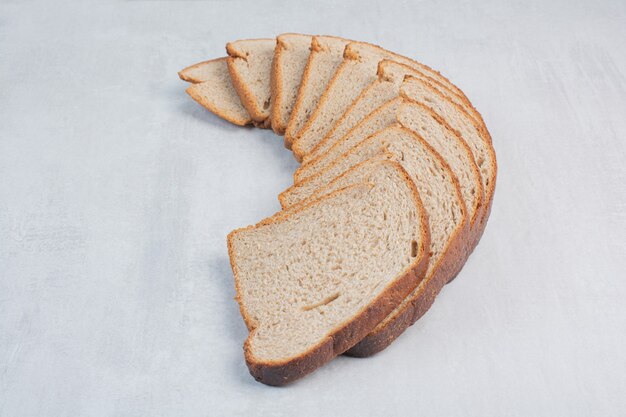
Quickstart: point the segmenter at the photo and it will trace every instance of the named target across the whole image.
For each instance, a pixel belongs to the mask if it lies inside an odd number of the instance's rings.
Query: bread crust
[[[424,64],[412,59],[385,49],[377,45],[366,42],[358,42],[354,41],[349,43],[346,47],[344,53],[344,61],[339,67],[329,83],[316,108],[298,134],[296,138],[292,139],[290,145],[296,159],[301,163],[307,152],[298,142],[301,132],[306,131],[317,117],[322,103],[325,102],[328,92],[336,82],[341,72],[344,71],[348,61],[361,59],[356,52],[352,50],[352,46],[361,45],[366,45],[391,56],[404,59],[413,63],[416,67],[411,67],[411,69],[422,73],[422,75],[434,83],[456,95],[461,100],[465,103],[468,109],[471,113],[475,113],[475,119],[484,124],[482,117],[462,91],[438,71],[431,68]],[[335,126],[344,118],[348,111],[363,93],[362,91],[348,108],[347,108],[334,125]],[[428,74],[429,73],[434,74],[439,80]],[[390,60],[394,60],[391,58],[387,58],[380,61]],[[329,131],[323,138],[327,137],[331,131]],[[380,66],[380,62],[377,70],[379,74]],[[427,70],[425,74],[423,70]],[[315,146],[312,151],[314,152]],[[402,65],[407,65],[400,63]]]
[[[235,230],[228,235],[228,248],[230,261],[234,276],[238,302],[240,306],[241,313],[250,331],[244,346],[245,359],[250,372],[255,379],[267,385],[281,386],[307,375],[354,345],[373,329],[385,317],[417,286],[428,264],[429,256],[427,249],[430,245],[430,235],[427,216],[416,187],[404,169],[397,163],[386,160],[402,174],[403,179],[411,191],[415,205],[419,208],[421,236],[415,261],[400,274],[399,278],[388,284],[387,288],[383,291],[348,322],[339,326],[325,339],[302,354],[285,361],[263,361],[255,358],[250,343],[256,327],[248,315],[240,299],[240,287],[233,246],[233,240],[236,233],[256,226]],[[358,184],[332,192],[310,202],[292,211],[290,215],[304,210],[334,196],[348,188],[358,186]],[[269,218],[269,223],[278,219]]]
[[[489,154],[490,164],[490,168],[493,173],[492,179],[490,177],[488,187],[483,189],[485,196],[483,200],[484,207],[482,211],[481,217],[477,219],[477,223],[474,229],[473,237],[470,251],[474,249],[483,233],[490,213],[494,195],[497,177],[497,163],[496,156],[491,137],[484,123],[477,122],[467,111],[464,107],[454,102],[427,83],[414,77],[409,75],[404,79],[415,79],[422,83],[426,84],[430,91],[453,106],[468,119],[481,138],[484,146],[485,151]],[[401,93],[402,97],[409,100],[414,100],[402,92]],[[440,115],[444,122],[446,117]],[[458,131],[457,134],[462,137]]]
[[[274,40],[267,38],[261,38],[257,39],[249,39],[226,43],[226,51],[228,55],[227,60],[227,64],[233,85],[239,97],[242,104],[246,109],[257,127],[266,128],[270,128],[270,121],[266,120],[269,118],[265,111],[257,105],[256,99],[256,95],[251,91],[237,67],[237,60],[242,60],[246,61],[247,57],[241,54],[235,45],[236,42],[252,40]]]
[[[470,253],[469,249],[473,241],[473,235],[464,200],[462,196],[458,179],[454,174],[446,160],[420,135],[398,123],[395,124],[418,140],[423,147],[442,165],[453,182],[457,201],[460,205],[462,218],[446,243],[442,255],[432,269],[430,274],[421,282],[416,292],[409,295],[410,299],[404,301],[404,307],[393,311],[384,319],[383,323],[376,328],[345,353],[354,356],[368,356],[385,348],[391,343],[430,308],[434,300],[445,284],[453,279],[458,274]],[[371,139],[372,135],[353,147],[334,161],[344,157],[356,151],[359,145]],[[281,194],[278,199],[285,208],[285,195]],[[314,175],[319,177],[328,167]],[[343,173],[339,178],[347,173]]]
[[[378,63],[377,72],[377,79],[373,81],[363,90],[337,121],[323,138],[313,148],[309,153],[303,156],[302,164],[305,165],[309,162],[316,159],[325,152],[319,153],[322,146],[328,142],[336,130],[360,101],[368,94],[370,90],[374,88],[382,81],[386,79],[384,70],[384,66],[388,63],[393,63],[406,69],[407,75],[417,72],[427,79],[429,83],[435,88],[439,88],[444,90],[461,101],[468,112],[475,120],[484,125],[483,118],[464,95],[460,95],[439,81],[425,74],[414,67],[389,59],[383,59]]]
[[[224,109],[214,105],[214,104],[207,100],[203,95],[199,94],[194,87],[195,84],[186,89],[187,94],[189,94],[193,99],[204,107],[211,112],[219,117],[232,123],[239,126],[244,126],[251,125],[253,122],[250,117],[240,117],[234,114],[228,113]]]
[[[270,117],[271,121],[270,125],[274,132],[279,135],[284,135],[287,128],[288,119],[285,124],[281,106],[284,99],[283,96],[284,92],[282,88],[283,71],[282,62],[284,51],[287,49],[282,37],[291,36],[310,37],[311,41],[314,36],[294,33],[284,33],[276,37],[276,44],[274,56],[272,63],[272,70],[270,79],[271,95],[271,106]]]
[[[178,73],[180,79],[192,83],[199,83],[205,81],[207,81],[193,76],[192,72],[197,68],[217,61],[221,61],[226,60],[226,57],[220,57],[222,58],[217,58],[205,61],[200,62],[187,67],[180,71]]]
[[[497,170],[497,164],[492,144],[484,135],[488,135],[484,123],[479,124],[472,119],[475,127],[480,131],[487,145],[488,152],[493,156],[493,170],[494,174],[489,188],[486,193],[482,214],[475,223],[466,238],[461,238],[454,242],[449,257],[449,265],[440,271],[420,288],[419,295],[413,298],[408,306],[398,313],[396,317],[385,326],[378,328],[367,336],[345,354],[357,357],[367,357],[383,350],[387,347],[409,327],[422,317],[434,302],[437,295],[443,286],[455,279],[460,270],[477,245],[484,232],[491,210],[495,189]],[[456,106],[462,111],[466,110],[452,102]]]
[[[286,127],[284,139],[285,146],[287,149],[291,149],[293,143],[296,139],[300,131],[294,133],[291,125],[296,122],[292,118],[299,110],[303,103],[304,92],[308,84],[312,69],[313,61],[315,58],[315,53],[323,52],[324,50],[323,46],[319,43],[319,38],[325,38],[334,39],[345,42],[347,44],[351,42],[351,40],[333,36],[321,35],[314,35],[311,41],[310,54],[306,65],[298,92],[297,98],[292,111],[292,115],[289,120]]]

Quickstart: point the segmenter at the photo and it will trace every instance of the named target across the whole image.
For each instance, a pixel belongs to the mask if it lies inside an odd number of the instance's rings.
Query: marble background
[[[0,416],[304,416],[551,416],[626,416],[626,88],[626,4],[622,1],[329,1],[88,1],[0,1]],[[245,367],[241,347],[247,333],[238,312],[225,243],[228,231],[255,222],[279,209],[276,195],[289,185],[297,164],[278,137],[267,131],[238,128],[217,119],[187,97],[176,72],[187,65],[224,54],[225,42],[239,38],[266,37],[289,31],[331,34],[373,42],[428,63],[460,85],[483,115],[493,136],[500,168],[493,211],[485,235],[457,280],[446,287],[430,312],[383,353],[366,360],[340,358],[302,381],[280,390],[255,383]]]

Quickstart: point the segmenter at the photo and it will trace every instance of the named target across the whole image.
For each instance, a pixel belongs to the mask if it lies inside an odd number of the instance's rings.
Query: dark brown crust
[[[343,41],[347,44],[353,41],[338,37],[323,35],[317,35],[312,37],[311,46],[311,53],[307,62],[299,89],[297,98],[292,112],[292,116],[297,113],[302,104],[303,93],[308,83],[311,71],[312,71],[311,66],[316,53],[324,51],[323,47],[319,43],[318,38],[329,38]],[[287,125],[284,139],[286,148],[291,149],[293,143],[296,139],[299,132],[291,132],[292,117],[290,119]]]
[[[402,311],[397,317],[385,326],[378,329],[370,334],[347,352],[348,355],[360,357],[370,356],[386,348],[409,327],[422,317],[433,303],[436,296],[444,285],[454,279],[478,243],[483,233],[490,214],[495,190],[497,171],[497,165],[491,140],[487,140],[488,133],[486,127],[483,123],[480,124],[466,114],[473,123],[475,128],[479,130],[489,151],[493,155],[494,169],[494,174],[490,184],[490,188],[487,192],[482,214],[472,229],[467,239],[464,239],[462,243],[456,244],[453,264],[447,268],[447,272],[440,272],[441,276],[434,277],[424,288],[421,296],[416,296],[409,306]],[[466,112],[463,108],[450,101],[462,111]]]
[[[467,111],[464,107],[452,101],[431,85],[424,81],[409,75],[404,79],[413,79],[422,84],[433,93],[456,108],[458,112],[467,118],[482,139],[485,150],[490,155],[491,165],[491,169],[493,172],[493,177],[489,179],[489,187],[483,190],[485,194],[484,203],[484,209],[482,215],[478,220],[478,223],[474,229],[474,238],[471,246],[473,250],[483,233],[490,211],[495,191],[497,176],[497,163],[495,151],[492,144],[491,138],[484,123],[477,122]],[[410,100],[412,98],[401,94],[404,97]],[[444,121],[446,117],[441,116]]]
[[[481,175],[470,149],[469,146],[463,137],[456,131],[439,115],[430,108],[424,104],[404,97],[403,100],[410,103],[412,105],[418,106],[428,112],[433,119],[445,129],[448,133],[456,138],[458,143],[471,162],[471,170],[478,179],[476,186],[479,193],[478,204],[467,211],[473,213],[470,218],[470,226],[473,230],[475,224],[478,219],[482,218],[484,210],[484,201],[485,195],[481,178]]]
[[[460,95],[450,88],[441,82],[423,73],[420,69],[389,59],[383,59],[378,63],[377,72],[377,79],[373,81],[364,89],[344,112],[342,116],[336,121],[332,127],[318,143],[313,148],[310,152],[303,156],[303,164],[320,156],[319,151],[322,145],[329,140],[339,125],[343,122],[350,112],[360,101],[367,93],[371,89],[375,87],[380,82],[385,80],[383,68],[386,63],[392,62],[405,68],[409,71],[414,73],[417,72],[434,84],[443,89],[449,94],[453,95],[463,102],[469,111],[475,109],[464,95]],[[357,55],[353,53],[351,59],[358,59]],[[349,52],[349,48],[346,48],[346,52]]]
[[[298,144],[298,140],[303,132],[311,126],[321,110],[321,104],[325,102],[329,91],[336,81],[341,71],[345,68],[347,60],[356,60],[360,59],[359,54],[351,50],[351,45],[367,45],[392,56],[409,60],[415,65],[414,70],[419,71],[428,79],[456,95],[471,109],[475,111],[475,109],[463,92],[439,72],[431,68],[424,64],[407,57],[385,49],[377,45],[365,42],[355,42],[348,43],[344,51],[344,60],[327,86],[316,108],[298,134],[296,139],[291,141],[291,148],[296,158],[300,163],[308,152]],[[341,120],[348,110],[353,106],[354,102],[345,109],[339,120]],[[425,70],[432,74],[436,74],[437,79],[427,73],[419,70]],[[476,112],[482,123],[482,118],[476,110]]]
[[[228,69],[230,74],[233,85],[239,97],[242,104],[246,109],[257,127],[269,128],[269,122],[267,120],[270,116],[257,106],[257,102],[255,94],[249,89],[247,84],[237,68],[237,60],[241,59],[245,61],[247,57],[242,55],[234,44],[243,40],[227,43],[226,50],[228,55],[227,60]],[[257,39],[248,39],[257,41],[262,40],[274,40],[266,38],[261,38]]]
[[[363,123],[367,121],[371,118],[378,116],[379,113],[386,110],[388,106],[392,105],[394,101],[399,100],[399,98],[395,98],[388,101],[374,110],[365,118],[360,121],[345,134],[340,141],[338,141],[334,144],[326,151],[312,159],[305,162],[294,172],[294,185],[297,185],[305,181],[316,173],[306,176],[301,173],[303,172],[302,168],[307,166],[308,164],[315,163],[325,155],[330,152],[341,143],[343,139],[353,134],[355,130],[361,127]]]
[[[346,353],[353,356],[367,356],[385,348],[428,310],[443,286],[457,275],[469,255],[468,248],[472,245],[473,235],[467,215],[467,211],[460,189],[460,185],[446,160],[425,140],[421,136],[409,129],[396,123],[389,128],[400,128],[418,140],[423,147],[442,165],[447,172],[447,176],[452,179],[455,188],[456,198],[462,209],[462,219],[448,241],[442,255],[432,270],[430,275],[425,277],[418,292],[410,295],[411,298],[404,308],[399,311],[392,311],[393,317],[385,317],[385,324],[375,329]],[[328,171],[332,165],[356,150],[366,142],[375,139],[376,133],[362,141],[334,160],[335,162],[319,172],[315,176],[323,175],[324,171]],[[285,194],[281,193],[279,199],[284,209],[286,201]]]
[[[428,253],[426,249],[430,246],[430,235],[427,221],[427,216],[416,188],[406,171],[397,163],[389,162],[401,173],[404,180],[411,190],[413,195],[415,204],[419,211],[422,235],[418,249],[418,254],[413,264],[409,267],[368,305],[350,321],[337,329],[318,345],[296,357],[284,362],[265,362],[256,360],[250,346],[250,341],[254,331],[254,327],[247,315],[244,306],[240,304],[241,312],[245,322],[251,330],[244,346],[246,362],[251,373],[255,379],[265,384],[278,386],[287,384],[312,372],[348,349],[360,340],[367,334],[385,317],[416,287],[428,264]],[[236,291],[240,293],[239,283],[233,247],[233,237],[240,229],[230,233],[228,237],[228,247],[231,265],[235,279]],[[323,196],[292,212],[298,212],[326,200],[343,191],[345,188]]]
[[[243,126],[249,125],[253,123],[252,119],[250,117],[246,118],[236,118],[233,114],[225,112],[224,109],[214,106],[212,102],[207,101],[203,95],[198,94],[194,86],[197,84],[194,84],[186,89],[186,91],[193,99],[215,115],[236,125]]]

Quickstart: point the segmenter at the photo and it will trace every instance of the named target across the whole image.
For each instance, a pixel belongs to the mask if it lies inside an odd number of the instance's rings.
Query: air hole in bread
[[[418,253],[418,244],[416,240],[412,240],[411,243],[411,257],[416,257]]]
[[[308,311],[322,306],[327,305],[336,300],[340,295],[340,293],[336,293],[332,295],[317,303],[307,306],[302,307],[303,312],[304,311]]]
[[[266,100],[263,104],[263,108],[264,110],[268,110],[270,106],[270,99]]]

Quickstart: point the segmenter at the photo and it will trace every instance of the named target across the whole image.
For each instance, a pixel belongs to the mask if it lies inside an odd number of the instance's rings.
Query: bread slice
[[[424,271],[428,258],[429,237],[426,214],[414,185],[404,170],[397,164],[386,162],[364,173],[360,170],[349,182],[355,185],[337,190],[288,212],[281,212],[257,225],[234,231],[228,237],[228,247],[241,313],[250,332],[244,346],[245,358],[251,374],[259,381],[271,385],[284,385],[313,371],[359,341],[416,287]]]
[[[455,277],[467,259],[471,236],[464,202],[457,179],[449,166],[443,159],[428,143],[413,132],[396,124],[368,138],[339,158],[316,177],[298,187],[314,191],[305,194],[315,197],[315,186],[323,184],[353,164],[374,154],[390,153],[394,155],[394,159],[402,165],[416,184],[428,216],[431,239],[429,266],[425,277],[416,290],[403,301],[400,306],[359,343],[347,352],[356,356],[368,355],[385,348],[431,306],[436,296],[444,285]],[[288,207],[291,201],[304,201],[283,198],[282,202]]]
[[[225,57],[199,63],[186,68],[180,71],[179,75],[181,79],[195,83],[187,88],[186,92],[196,101],[216,115],[234,124],[242,126],[252,124],[252,119],[240,100],[231,81],[227,66],[227,58]]]
[[[451,128],[441,117],[425,105],[404,98],[394,98],[367,117],[343,139],[335,144],[332,148],[311,163],[301,166],[296,172],[296,185],[307,181],[307,177],[311,177],[322,171],[345,153],[372,134],[372,130],[379,130],[392,125],[397,122],[416,133],[426,141],[448,164],[459,183],[461,192],[468,214],[471,231],[478,227],[482,212],[483,204],[483,197],[482,178],[474,160],[470,148],[460,135]]]
[[[377,77],[349,107],[343,115],[320,142],[307,154],[302,159],[304,164],[322,154],[344,136],[348,131],[372,112],[387,101],[398,96],[400,88],[405,76],[410,75],[432,83],[431,85],[452,101],[468,109],[475,111],[472,106],[449,90],[435,83],[420,71],[409,66],[392,60],[383,60],[378,64]]]
[[[368,85],[376,79],[377,68],[380,61],[387,59],[408,65],[421,72],[432,81],[447,89],[461,98],[467,100],[460,90],[439,73],[418,62],[386,50],[377,46],[362,42],[353,42],[348,45],[344,52],[344,59],[332,79],[322,97],[316,109],[298,135],[297,139],[293,144],[292,149],[297,159],[301,161],[305,155],[312,151],[317,144],[329,131],[335,123],[358,97]]]
[[[270,79],[276,39],[250,39],[231,42],[226,45],[226,50],[229,55],[227,59],[228,68],[233,84],[242,103],[254,121],[260,126],[269,127],[270,122],[271,96]]]
[[[343,60],[343,52],[350,40],[329,36],[314,36],[311,43],[309,56],[302,79],[295,104],[285,132],[285,146],[289,148],[317,106],[322,95],[335,72]]]
[[[312,36],[308,35],[288,33],[277,36],[271,75],[271,126],[275,133],[280,135],[284,134],[296,100],[310,52]]]
[[[484,124],[479,123],[470,116],[466,109],[450,100],[428,83],[420,79],[408,75],[402,85],[400,94],[407,99],[424,104],[442,117],[452,129],[458,132],[468,145],[481,175],[484,196],[481,216],[476,227],[471,249],[477,244],[484,230],[490,212],[496,185],[497,167],[496,157],[489,134]]]
[[[309,162],[304,164],[297,168],[294,174],[294,183],[297,184],[304,181],[309,177],[317,173],[330,164],[338,157],[352,148],[367,137],[391,125],[396,122],[397,113],[403,101],[399,96],[390,100],[381,106],[361,121],[328,150]]]

